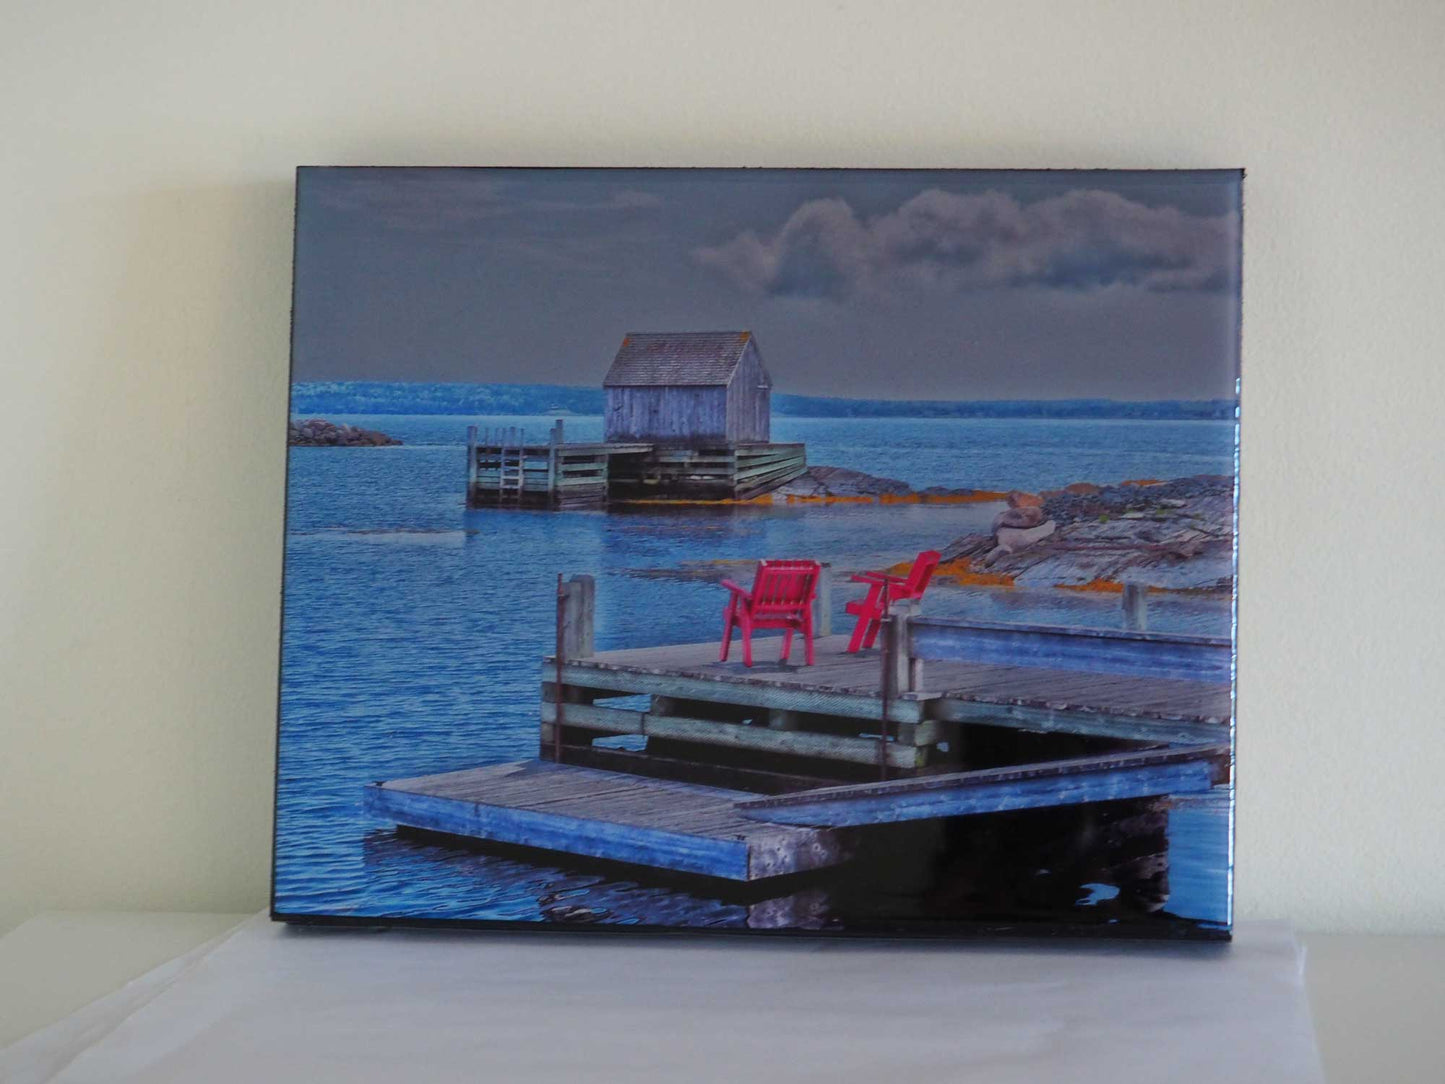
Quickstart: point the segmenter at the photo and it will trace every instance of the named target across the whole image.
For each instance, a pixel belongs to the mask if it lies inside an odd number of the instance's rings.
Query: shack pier
[[[567,442],[562,418],[550,429],[546,443],[530,441],[520,427],[479,430],[475,425],[468,429],[466,501],[471,508],[509,507],[554,510],[592,510],[641,501],[719,502],[751,500],[806,472],[806,450],[803,444],[750,443],[712,446],[682,447],[635,441]]]
[[[905,608],[887,618],[878,648],[849,655],[846,636],[822,635],[813,666],[768,663],[769,641],[760,643],[754,666],[717,662],[717,641],[602,652],[594,651],[592,577],[576,576],[559,590],[558,650],[541,664],[539,760],[373,784],[366,789],[366,809],[402,827],[737,881],[757,881],[847,862],[857,835],[879,825],[1205,792],[1230,777],[1233,648],[1230,639],[927,619]]]

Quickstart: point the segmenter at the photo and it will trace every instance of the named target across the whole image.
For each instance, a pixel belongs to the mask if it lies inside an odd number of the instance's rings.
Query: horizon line
[[[948,399],[893,398],[864,395],[834,395],[781,391],[774,387],[773,394],[801,398],[822,399],[857,402],[932,403],[1089,402],[1114,403],[1217,403],[1238,401],[1239,393],[1233,395],[1200,397],[1162,397],[1129,399],[1103,396],[1009,397]],[[342,378],[328,379],[290,380],[290,386],[329,384],[352,384],[420,386],[556,388],[574,391],[603,391],[602,385],[582,385],[504,381],[416,381]]]

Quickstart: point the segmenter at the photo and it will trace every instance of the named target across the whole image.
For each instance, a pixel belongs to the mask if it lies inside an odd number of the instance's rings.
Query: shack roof
[[[751,331],[715,331],[711,332],[631,332],[626,335],[603,382],[603,387],[652,386],[724,386],[729,384],[748,344],[753,338]]]

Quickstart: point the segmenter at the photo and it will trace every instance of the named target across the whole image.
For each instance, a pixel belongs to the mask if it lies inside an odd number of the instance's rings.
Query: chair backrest
[[[752,590],[751,609],[754,614],[781,613],[796,613],[812,603],[822,567],[815,561],[789,560],[764,560],[759,563]]]
[[[903,587],[903,593],[905,598],[919,598],[924,593],[941,558],[939,551],[922,551],[916,558]]]

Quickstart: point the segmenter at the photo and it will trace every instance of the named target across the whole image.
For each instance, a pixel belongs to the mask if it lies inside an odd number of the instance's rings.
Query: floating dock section
[[[594,652],[592,577],[577,576],[559,589],[558,652],[541,663],[540,760],[374,784],[365,791],[368,811],[399,826],[735,881],[756,881],[846,862],[856,833],[887,824],[1205,792],[1229,778],[1232,735],[1232,643],[1218,638],[921,619],[906,608],[887,618],[878,649],[849,655],[844,636],[823,635],[816,643],[816,665],[719,663],[717,642]],[[632,735],[632,749],[597,740]],[[621,697],[646,698],[644,706],[607,704]]]
[[[383,783],[367,788],[365,804],[369,812],[408,826],[450,834],[737,881],[753,881],[832,866],[848,856],[840,834],[824,829],[776,824],[739,812],[739,804],[756,796],[750,793],[538,761],[528,761]]]
[[[700,447],[680,447],[648,443],[566,442],[562,419],[551,428],[546,443],[530,442],[518,427],[468,431],[467,505],[474,508],[513,507],[555,510],[599,509],[635,501],[737,501],[758,497],[803,474],[807,468],[804,444],[745,443]]]
[[[771,796],[542,761],[529,761],[373,784],[365,789],[366,812],[413,829],[749,883],[838,865],[852,855],[852,828],[909,821],[1206,791],[1227,776],[1228,744],[1119,754],[1020,767],[945,774],[878,783],[834,786]]]

